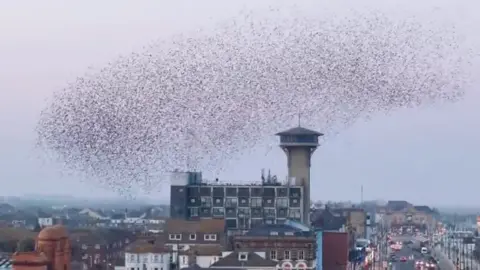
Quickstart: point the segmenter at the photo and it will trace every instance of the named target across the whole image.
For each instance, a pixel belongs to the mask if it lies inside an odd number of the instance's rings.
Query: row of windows
[[[224,217],[225,215],[228,217],[236,217],[238,214],[238,217],[248,217],[273,218],[277,216],[280,218],[287,218],[285,217],[294,218],[301,218],[301,210],[299,209],[283,209],[278,210],[269,208],[257,208],[253,209],[247,208],[233,208],[215,207],[211,209],[209,208],[202,208],[202,216],[206,216],[204,214],[210,215],[214,217]],[[188,209],[189,213],[189,217],[198,217],[200,214],[200,209],[197,207],[191,207]]]
[[[217,239],[217,235],[215,234],[204,234],[204,241],[216,241]],[[169,234],[169,240],[181,241],[182,239],[182,234]],[[189,240],[193,241],[197,240],[197,235],[195,234],[189,234]]]
[[[265,205],[270,205],[275,206],[281,208],[287,208],[289,205],[289,198],[275,198],[277,199],[269,198],[238,198],[234,197],[230,198],[220,198],[204,197],[200,197],[200,205],[206,207],[210,207],[214,205],[221,205],[227,207],[236,207],[239,205],[254,207],[262,207]],[[300,199],[296,198],[292,200],[291,204],[298,204]],[[195,204],[197,199],[195,198],[190,198],[190,203]]]
[[[122,247],[123,245],[122,241],[118,241],[120,242],[114,242],[105,246],[107,249],[112,248]],[[88,249],[89,245],[85,244],[82,244],[82,249],[84,250]],[[93,247],[96,249],[100,249],[101,248],[100,244],[95,244]],[[125,244],[128,244],[130,242],[128,238],[124,240]]]
[[[136,263],[142,262],[143,263],[147,263],[149,262],[148,255],[142,255],[141,257],[137,255],[133,254],[131,254],[129,258],[128,257],[127,262]],[[153,257],[151,261],[153,263],[164,263],[164,257],[161,255],[153,255]]]
[[[279,257],[278,255],[279,255],[276,250],[271,250],[270,253],[270,259],[272,260],[276,260],[280,259],[285,260],[289,260],[293,259],[300,260],[305,260],[305,252],[302,250],[298,251],[292,250],[287,250],[283,251],[283,257]]]

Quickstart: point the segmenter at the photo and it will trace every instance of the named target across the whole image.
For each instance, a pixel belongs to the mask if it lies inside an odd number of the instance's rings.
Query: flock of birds
[[[306,126],[326,132],[344,129],[359,118],[399,108],[429,104],[439,101],[456,101],[464,95],[463,86],[468,78],[465,67],[468,63],[453,29],[438,29],[415,20],[392,19],[379,13],[369,13],[333,20],[271,10],[267,13],[261,12],[245,14],[212,30],[190,36],[180,36],[150,45],[142,51],[120,58],[96,73],[79,78],[55,94],[42,113],[37,129],[39,148],[64,164],[66,169],[78,172],[121,191],[140,184],[147,190],[159,179],[158,174],[176,169],[191,169],[212,170],[243,151],[259,145],[279,130],[290,127],[292,117],[301,114]]]

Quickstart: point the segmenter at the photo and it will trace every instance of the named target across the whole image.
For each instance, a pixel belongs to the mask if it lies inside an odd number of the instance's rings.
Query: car
[[[423,254],[427,254],[428,253],[428,249],[426,247],[422,247],[421,249],[421,253]]]
[[[402,262],[406,262],[407,261],[407,257],[403,256],[401,257],[400,258],[401,263]]]
[[[436,263],[432,262],[427,262],[424,264],[425,268],[426,269],[430,270],[437,269],[436,265],[437,267]]]
[[[423,269],[424,262],[422,261],[416,261],[415,264],[415,268],[418,269]]]

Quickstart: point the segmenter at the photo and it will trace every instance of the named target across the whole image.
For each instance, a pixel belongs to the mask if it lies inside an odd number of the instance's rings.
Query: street
[[[445,270],[454,270],[455,268],[453,264],[438,248],[431,250],[429,255],[424,255],[417,251],[413,249],[413,246],[409,245],[402,245],[402,249],[396,252],[395,252],[397,259],[399,259],[404,256],[408,259],[406,262],[401,262],[399,261],[392,263],[392,270],[408,270],[415,269],[415,261],[424,259],[430,255],[437,259],[437,263],[438,269]],[[403,242],[406,241],[412,241],[414,242],[420,240],[413,236],[402,235],[404,236],[397,236],[392,238],[393,241]]]

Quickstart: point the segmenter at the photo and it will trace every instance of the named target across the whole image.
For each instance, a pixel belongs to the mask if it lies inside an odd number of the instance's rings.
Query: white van
[[[421,253],[423,254],[427,254],[428,253],[428,249],[426,247],[422,247],[421,249]]]

